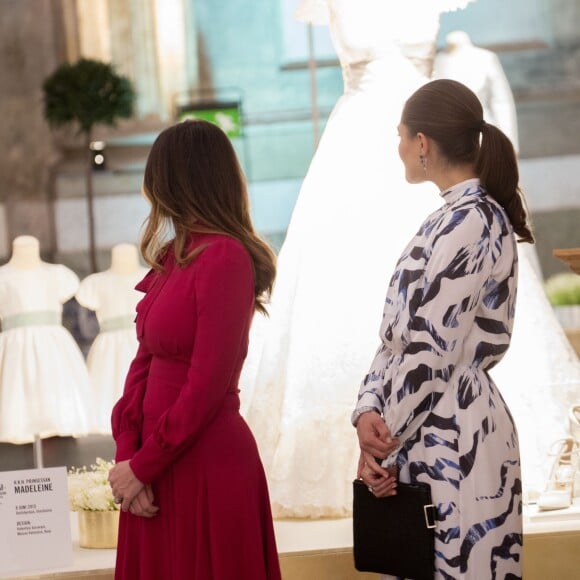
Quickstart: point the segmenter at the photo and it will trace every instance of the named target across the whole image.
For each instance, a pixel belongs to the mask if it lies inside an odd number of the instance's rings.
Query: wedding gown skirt
[[[379,342],[378,333],[389,278],[401,251],[427,214],[442,203],[434,185],[410,186],[405,180],[403,166],[397,156],[397,127],[403,102],[423,80],[409,62],[395,56],[389,61],[376,61],[362,68],[348,67],[345,72],[347,89],[332,113],[302,187],[278,261],[278,275],[267,319],[257,314],[252,327],[248,358],[240,381],[242,409],[256,437],[269,479],[274,515],[301,517],[344,516],[351,511],[351,487],[358,457],[356,433],[349,420],[360,384]]]

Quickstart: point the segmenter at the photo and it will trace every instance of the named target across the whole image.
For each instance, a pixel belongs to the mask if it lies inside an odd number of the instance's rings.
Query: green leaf
[[[119,118],[130,118],[134,112],[135,92],[131,81],[126,77],[118,75],[111,64],[95,60],[82,58],[74,64],[66,63],[59,66],[43,83],[44,105],[44,116],[51,126],[56,127],[76,122],[83,132],[89,133],[96,124],[105,124],[113,127]]]

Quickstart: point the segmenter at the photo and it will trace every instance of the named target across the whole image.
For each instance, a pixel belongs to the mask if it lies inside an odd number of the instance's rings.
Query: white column
[[[137,112],[140,117],[145,117],[151,115],[165,118],[165,113],[163,109],[161,85],[159,75],[159,64],[156,51],[156,35],[155,8],[152,0],[131,0],[132,40],[132,48],[134,57],[133,66],[134,82],[137,93]]]
[[[184,4],[184,12],[185,16],[184,21],[185,25],[184,34],[186,45],[185,59],[186,71],[185,69],[186,90],[189,91],[199,88],[199,69],[200,65],[199,60],[198,44],[197,23],[195,16],[194,0],[183,0]]]
[[[174,112],[174,104],[177,96],[187,91],[185,26],[184,28],[185,14],[183,0],[154,0],[155,4],[157,49],[159,67],[158,71],[162,106],[166,115],[171,116]]]
[[[109,20],[108,0],[77,0],[77,14],[79,37],[80,54],[84,57],[107,62],[111,62],[111,38]]]

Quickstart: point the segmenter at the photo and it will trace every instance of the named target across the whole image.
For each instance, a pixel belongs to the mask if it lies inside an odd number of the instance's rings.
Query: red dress
[[[146,293],[137,307],[137,333],[140,345],[127,376],[123,395],[113,410],[112,423],[117,448],[116,461],[128,460],[137,478],[144,483],[151,483],[159,513],[151,519],[121,513],[115,579],[123,580],[277,580],[281,578],[265,475],[254,438],[239,412],[238,381],[248,344],[248,333],[254,310],[254,283],[251,259],[241,243],[226,235],[196,235],[189,249],[203,244],[205,248],[185,269],[176,265],[172,250],[166,254],[164,273],[150,272],[135,288]]]

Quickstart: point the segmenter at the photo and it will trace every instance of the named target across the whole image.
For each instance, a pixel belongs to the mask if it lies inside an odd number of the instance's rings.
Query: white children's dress
[[[142,295],[134,289],[147,272],[146,268],[138,268],[134,273],[122,274],[109,270],[90,275],[81,281],[76,297],[79,304],[95,312],[99,323],[99,332],[92,344],[87,357],[87,364],[94,392],[98,430],[103,433],[111,433],[111,412],[114,405],[122,395],[124,383],[130,363],[134,357],[138,346],[135,329],[135,308]]]
[[[89,377],[83,356],[72,335],[62,324],[62,304],[73,297],[79,283],[75,273],[63,265],[41,263],[32,269],[21,269],[9,264],[0,267],[0,317],[2,328],[0,335],[0,441],[18,444],[32,442],[36,434],[41,437],[86,435],[93,430],[92,412],[93,406]]]

